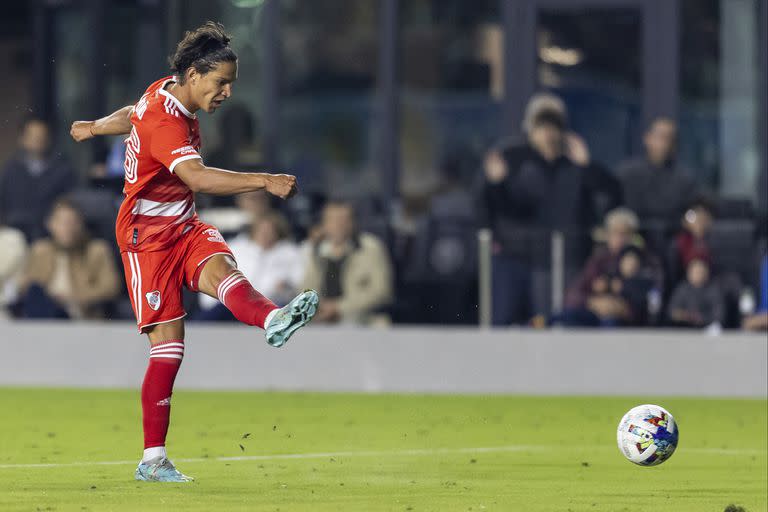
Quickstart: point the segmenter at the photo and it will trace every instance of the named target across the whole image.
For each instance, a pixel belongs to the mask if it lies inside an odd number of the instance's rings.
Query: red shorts
[[[183,307],[182,294],[182,285],[196,292],[198,283],[199,273],[204,263],[214,255],[225,254],[232,256],[232,252],[217,229],[210,225],[197,221],[174,244],[162,250],[149,252],[121,252],[126,280],[139,331],[143,332],[146,327],[183,318],[186,314]]]

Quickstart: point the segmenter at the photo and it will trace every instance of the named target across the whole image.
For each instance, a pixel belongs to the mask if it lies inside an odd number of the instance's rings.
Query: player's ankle
[[[157,457],[167,458],[167,454],[164,446],[154,446],[156,447],[145,448],[143,453],[142,462],[147,462],[154,459],[159,458]]]

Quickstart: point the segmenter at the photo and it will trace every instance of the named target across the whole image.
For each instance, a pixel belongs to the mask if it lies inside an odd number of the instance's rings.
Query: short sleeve
[[[188,160],[201,158],[198,152],[191,143],[189,131],[186,126],[179,122],[174,122],[170,120],[160,122],[152,134],[150,152],[153,158],[164,165],[173,174],[175,166],[184,161]]]

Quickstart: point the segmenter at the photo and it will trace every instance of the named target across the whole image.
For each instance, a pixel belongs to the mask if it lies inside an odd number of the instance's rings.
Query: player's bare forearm
[[[78,142],[89,139],[95,136],[104,135],[120,135],[130,133],[131,129],[130,117],[134,106],[130,105],[118,110],[107,116],[94,121],[75,121],[72,125],[70,133],[74,140]]]
[[[294,176],[283,174],[249,173],[236,172],[205,166],[200,159],[192,159],[180,163],[175,167],[174,172],[192,191],[218,195],[233,195],[260,190],[264,190],[285,200],[297,191],[296,180]]]

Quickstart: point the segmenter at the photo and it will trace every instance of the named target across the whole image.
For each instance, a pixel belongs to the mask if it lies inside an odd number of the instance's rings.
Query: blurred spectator
[[[700,258],[694,258],[688,264],[686,270],[687,278],[677,286],[671,296],[668,308],[668,315],[671,321],[680,326],[697,327],[703,327],[713,324],[722,325],[725,313],[723,294],[717,285],[710,280],[710,266],[707,260]]]
[[[760,303],[756,313],[746,316],[743,321],[742,325],[744,329],[751,330],[768,330],[768,254],[764,256],[761,267],[760,298]]]
[[[39,240],[32,246],[21,282],[23,309],[22,315],[29,318],[104,318],[104,306],[118,295],[120,290],[118,273],[108,244],[102,240],[89,238],[81,214],[70,200],[63,199],[56,202],[47,221],[47,227],[52,237]]]
[[[126,147],[125,141],[125,137],[119,137],[113,139],[109,147],[106,157],[104,168],[104,175],[108,178],[122,178],[124,175],[124,167]]]
[[[490,226],[494,233],[493,324],[526,323],[531,314],[530,308],[533,302],[531,290],[531,249],[544,238],[548,240],[552,229],[578,235],[586,232],[602,214],[605,209],[621,204],[621,186],[608,170],[592,161],[587,146],[579,136],[566,131],[567,115],[562,100],[550,94],[538,94],[529,101],[523,125],[527,138],[525,143],[512,144],[489,152],[484,163],[484,180],[479,201],[481,224]]]
[[[621,205],[621,185],[605,168],[592,161],[586,144],[578,135],[566,131],[567,115],[562,100],[550,94],[538,94],[531,99],[527,107],[524,126],[528,141],[522,144],[513,144],[501,150],[490,150],[485,161],[485,178],[481,208],[485,209],[486,222],[493,225],[497,217],[509,217],[552,229],[590,228],[602,212],[596,211],[595,196],[600,191],[612,196],[606,203],[613,207]]]
[[[618,273],[599,276],[592,281],[590,294],[586,302],[586,308],[582,310],[567,310],[556,323],[568,325],[601,326],[605,327],[637,325],[643,325],[646,317],[648,293],[654,285],[652,280],[643,276],[644,252],[634,245],[628,245],[621,250],[618,260]]]
[[[264,189],[252,192],[240,194],[235,197],[235,203],[238,208],[247,215],[249,221],[248,225],[254,225],[263,217],[273,210],[271,199],[269,194]]]
[[[387,250],[379,239],[370,234],[357,232],[354,209],[350,203],[339,201],[329,201],[322,211],[322,238],[312,245],[302,288],[318,289],[321,299],[315,322],[336,322],[377,323],[389,320],[382,310],[392,302],[393,289],[391,264]]]
[[[463,177],[462,167],[464,163],[466,153],[451,152],[441,159],[440,166],[441,183],[430,199],[429,215],[434,217],[449,218],[475,218],[476,212],[473,195]]]
[[[263,164],[261,149],[255,141],[257,127],[252,115],[243,104],[235,104],[230,106],[223,112],[219,121],[219,145],[211,153],[206,155],[206,164],[213,166],[231,170],[254,171]]]
[[[76,184],[76,178],[69,165],[59,156],[52,153],[49,127],[43,120],[31,118],[24,123],[19,141],[19,150],[5,165],[0,176],[0,222],[20,230],[31,241],[45,236],[45,219],[56,198],[72,189]]]
[[[672,245],[672,253],[668,259],[669,282],[676,283],[682,278],[682,274],[692,260],[697,258],[712,262],[712,251],[708,240],[708,236],[711,230],[714,216],[712,207],[707,201],[696,201],[684,213],[681,220],[681,230],[676,236]]]
[[[278,305],[284,305],[294,296],[302,279],[304,263],[299,246],[291,240],[290,226],[285,218],[277,213],[270,212],[263,215],[245,232],[228,242],[237,262],[238,267],[258,291]],[[232,318],[231,313],[216,299],[200,293],[200,305],[204,311],[197,316],[198,320],[222,320]]]
[[[625,207],[610,211],[606,216],[603,230],[596,231],[595,238],[606,242],[595,250],[582,271],[566,292],[565,309],[553,322],[568,325],[591,325],[623,323],[640,325],[646,322],[648,292],[661,288],[662,274],[660,265],[655,257],[642,248],[643,242],[637,233],[639,222],[636,215]],[[615,277],[618,281],[612,282]]]
[[[18,230],[0,225],[0,247],[2,247],[2,251],[0,251],[0,317],[4,316],[6,312],[6,306],[10,304],[16,300],[18,281],[26,256],[28,248],[23,234]]]
[[[689,205],[694,201],[699,192],[690,172],[679,165],[675,157],[677,141],[677,124],[669,118],[660,117],[653,121],[644,136],[645,155],[622,163],[618,168],[618,173],[623,182],[624,198],[627,207],[635,211],[644,225],[654,222],[660,222],[666,226],[672,226]]]
[[[235,104],[228,107],[222,112],[218,123],[219,143],[211,152],[205,154],[205,161],[207,165],[230,170],[256,172],[262,171],[264,166],[263,155],[261,149],[255,140],[257,126],[250,111],[243,104]],[[233,202],[231,196],[215,196],[202,194],[199,201],[203,206],[231,206]]]
[[[676,245],[679,257],[679,261],[685,268],[695,258],[701,258],[709,260],[711,256],[711,250],[706,238],[711,229],[713,220],[713,212],[711,207],[706,203],[700,202],[690,207],[685,213],[682,220],[682,225],[683,231],[679,233],[676,239]]]

